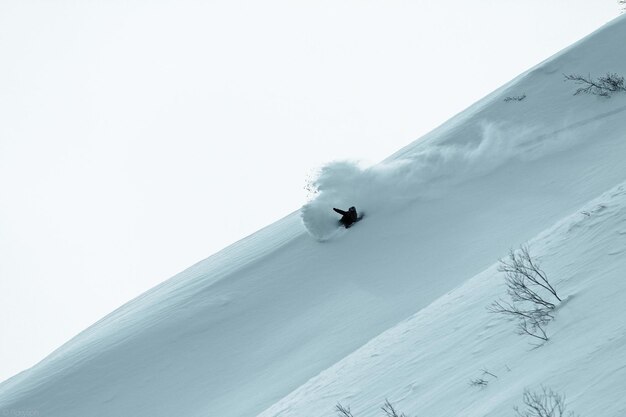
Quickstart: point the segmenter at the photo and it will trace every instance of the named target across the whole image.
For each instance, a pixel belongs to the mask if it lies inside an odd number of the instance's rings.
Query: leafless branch
[[[354,417],[351,411],[349,406],[344,406],[340,403],[338,403],[335,409],[337,413],[340,417]]]
[[[550,309],[556,306],[552,303],[548,302],[533,289],[539,287],[545,289],[556,298],[559,302],[563,300],[558,296],[556,289],[550,283],[545,273],[531,256],[527,246],[522,246],[518,252],[510,250],[508,261],[502,260],[498,271],[505,272],[510,295],[512,293],[517,299],[513,298],[513,301],[529,301],[535,304],[540,304]]]
[[[497,379],[498,379],[498,376],[488,371],[488,370],[484,368],[480,370],[483,372],[483,375],[488,375],[493,377]]]
[[[521,94],[523,95],[515,96],[507,96],[504,100],[504,102],[518,101],[522,101],[527,97],[526,94]]]
[[[518,416],[519,417],[576,417],[573,412],[566,413],[565,395],[557,393],[550,389],[542,386],[540,392],[533,392],[528,390],[524,390],[523,401],[526,407],[521,411],[518,406],[514,408]]]
[[[528,335],[546,342],[548,338],[544,328],[552,318],[547,309],[541,309],[537,308],[529,310],[522,309],[517,305],[501,301],[494,301],[488,308],[489,312],[503,314],[509,316],[517,321],[517,333],[521,335]]]
[[[527,246],[522,246],[518,252],[511,250],[507,260],[501,260],[499,270],[505,273],[505,280],[507,287],[507,292],[512,302],[500,300],[493,302],[487,309],[491,312],[506,315],[517,322],[517,333],[521,335],[527,335],[545,342],[549,339],[544,328],[553,318],[552,312],[556,307],[556,302],[562,302],[555,288],[550,282],[546,274],[532,257]],[[548,297],[553,297],[556,301],[550,301]]]
[[[477,387],[484,388],[488,385],[489,382],[486,380],[482,378],[475,378],[470,380],[469,385],[473,387]]]
[[[386,414],[387,417],[408,417],[403,413],[398,414],[398,413],[388,399],[385,399],[385,404],[381,407],[382,411]]]
[[[572,81],[577,84],[582,86],[575,91],[574,95],[585,94],[589,94],[608,97],[617,92],[622,92],[626,91],[626,87],[624,77],[614,73],[607,73],[607,75],[601,76],[594,80],[589,74],[587,77],[577,74],[564,74],[565,81]]]

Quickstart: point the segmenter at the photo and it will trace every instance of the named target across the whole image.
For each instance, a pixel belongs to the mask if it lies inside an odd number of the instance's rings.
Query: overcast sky
[[[191,1],[60,1],[3,0],[0,7],[0,381],[32,365],[86,327],[125,302],[194,263],[299,208],[305,200],[305,180],[312,170],[331,160],[348,158],[376,162],[406,145],[520,73],[592,31],[619,14],[614,0],[474,0],[441,0]]]

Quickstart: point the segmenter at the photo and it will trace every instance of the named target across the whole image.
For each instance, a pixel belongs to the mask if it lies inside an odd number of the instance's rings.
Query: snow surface
[[[0,413],[32,412],[47,416],[282,416],[332,415],[336,401],[351,405],[356,416],[374,416],[386,396],[408,414],[443,416],[491,416],[511,414],[525,387],[550,386],[567,394],[571,408],[585,415],[617,416],[626,412],[626,405],[620,394],[626,390],[625,315],[623,304],[626,238],[624,181],[626,177],[626,93],[609,98],[572,95],[575,85],[563,82],[563,73],[603,74],[609,71],[626,74],[626,55],[622,53],[626,22],[622,17],[524,74],[378,165],[366,167],[350,162],[333,162],[319,172],[317,197],[291,215],[186,270],[105,317],[32,368],[0,384]],[[502,279],[492,265],[509,250],[533,238],[531,248],[567,297],[548,329],[551,341],[532,351],[524,338],[513,334],[513,325],[487,313],[484,307],[503,293]],[[356,205],[367,217],[348,231],[336,234],[336,218],[330,208]],[[483,391],[468,386],[469,378],[478,377],[483,366],[497,375]],[[505,96],[527,95],[522,102],[504,102]]]
[[[521,398],[525,387],[538,392],[543,384],[567,395],[567,407],[583,416],[622,416],[626,414],[626,402],[623,397],[626,384],[626,314],[624,306],[626,293],[626,183],[622,183],[564,219],[529,243],[532,255],[543,262],[542,266],[564,300],[557,308],[555,320],[546,327],[550,341],[537,349],[533,340],[514,334],[514,324],[488,312],[485,308],[498,298],[506,298],[503,276],[493,265],[411,317],[376,338],[332,367],[326,370],[261,414],[260,417],[275,417],[331,415],[336,403],[350,406],[355,416],[381,416],[380,407],[387,398],[400,411],[419,416],[493,416],[514,415],[512,408],[515,404],[523,408]],[[470,381],[479,377],[488,382],[485,388],[470,386]]]

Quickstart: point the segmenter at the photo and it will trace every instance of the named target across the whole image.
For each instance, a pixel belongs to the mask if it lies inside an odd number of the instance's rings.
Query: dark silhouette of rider
[[[353,205],[346,211],[337,208],[333,208],[334,211],[342,215],[342,217],[339,221],[345,228],[349,228],[353,224],[358,221],[358,217],[356,209]]]

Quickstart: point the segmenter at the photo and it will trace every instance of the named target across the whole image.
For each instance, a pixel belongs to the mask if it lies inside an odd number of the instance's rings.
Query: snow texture
[[[379,164],[365,167],[353,162],[333,162],[322,169],[313,184],[319,192],[302,209],[201,262],[118,309],[65,344],[35,366],[0,384],[0,415],[37,415],[55,417],[151,417],[330,416],[337,401],[352,407],[355,417],[378,416],[385,397],[410,416],[511,416],[525,388],[535,389],[544,384],[567,395],[569,407],[582,415],[621,416],[626,414],[625,286],[626,258],[626,163],[626,93],[607,98],[573,95],[576,86],[563,82],[563,73],[626,73],[626,54],[620,54],[626,34],[626,17],[621,17],[522,75]],[[527,242],[565,298],[547,329],[551,341],[536,350],[514,332],[513,324],[486,312],[486,306],[504,294],[503,279],[496,269],[497,261],[511,249]],[[332,206],[346,208],[352,204],[367,215],[358,225],[333,236],[337,218]],[[472,378],[484,376],[483,368],[495,374],[483,390],[467,385]],[[504,103],[505,96],[527,95],[523,101]]]
[[[386,399],[408,415],[459,415],[480,417],[513,415],[513,406],[521,404],[523,388],[540,391],[543,384],[566,395],[568,408],[584,415],[622,416],[626,411],[626,403],[623,399],[626,377],[626,313],[623,307],[626,294],[626,282],[622,279],[626,264],[626,184],[621,184],[579,209],[531,241],[530,248],[534,258],[541,261],[544,269],[565,300],[557,308],[554,321],[546,327],[550,340],[540,348],[533,348],[531,340],[515,334],[514,323],[489,313],[485,308],[493,301],[505,296],[504,277],[495,264],[401,323],[376,338],[332,367],[326,370],[264,412],[259,417],[305,417],[331,413],[337,403],[350,406],[355,416],[381,416],[380,407]],[[471,386],[470,381],[480,378],[487,382],[483,387]]]

